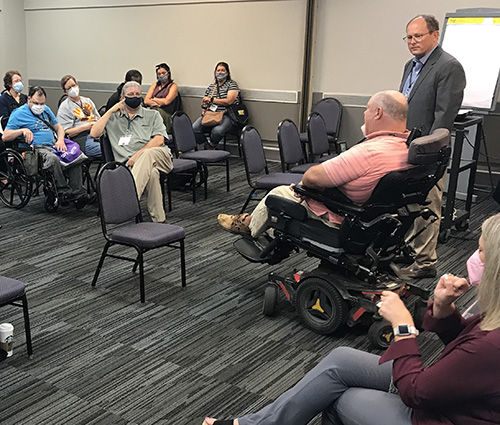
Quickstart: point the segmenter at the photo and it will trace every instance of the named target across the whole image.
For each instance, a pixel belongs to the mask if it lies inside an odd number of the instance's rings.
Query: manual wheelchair
[[[369,200],[362,206],[355,205],[337,189],[318,191],[300,186],[293,188],[301,196],[319,201],[332,211],[344,217],[339,229],[328,227],[318,220],[309,218],[306,209],[299,203],[273,195],[267,196],[268,219],[257,239],[241,238],[234,243],[236,250],[249,261],[272,264],[279,263],[295,251],[305,250],[307,255],[320,259],[319,265],[312,271],[295,270],[287,276],[279,276],[274,273],[269,273],[269,283],[264,292],[263,314],[274,315],[280,294],[295,307],[306,326],[320,334],[331,334],[344,324],[352,327],[358,324],[370,325],[368,332],[369,340],[377,347],[386,348],[393,338],[391,325],[379,316],[377,304],[382,291],[394,291],[404,298],[413,313],[417,327],[423,317],[429,295],[428,291],[406,282],[401,271],[394,261],[397,256],[411,256],[411,250],[405,237],[416,218],[421,217],[431,222],[437,219],[436,215],[426,207],[426,198],[429,191],[445,173],[451,152],[449,130],[439,128],[432,135],[413,139],[409,145],[408,162],[416,166],[407,170],[391,172],[379,181]]]
[[[37,196],[41,189],[45,195],[44,207],[47,212],[54,212],[62,205],[68,204],[74,201],[77,206],[76,201],[67,196],[62,196],[58,192],[56,183],[54,177],[50,171],[43,169],[41,157],[39,159],[33,146],[29,146],[22,142],[15,141],[6,143],[7,147],[4,151],[0,153],[0,201],[8,207],[18,209],[22,208],[28,203],[32,196]],[[28,166],[26,157],[31,155],[30,159],[36,157],[36,163],[33,167]],[[85,178],[90,178],[88,168],[84,169]]]

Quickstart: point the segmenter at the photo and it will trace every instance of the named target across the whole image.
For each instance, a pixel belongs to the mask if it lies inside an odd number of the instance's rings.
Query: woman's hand
[[[391,323],[393,327],[402,324],[408,324],[414,326],[413,318],[401,299],[398,294],[390,291],[383,291],[381,295],[381,302],[379,308],[379,314],[385,319]]]
[[[434,291],[434,295],[433,314],[435,317],[442,318],[446,317],[454,312],[455,308],[454,301],[469,289],[469,284],[466,279],[455,276],[451,274],[445,274],[439,280]]]
[[[205,95],[202,99],[202,107],[204,106],[208,106],[210,103],[211,98],[206,96]]]

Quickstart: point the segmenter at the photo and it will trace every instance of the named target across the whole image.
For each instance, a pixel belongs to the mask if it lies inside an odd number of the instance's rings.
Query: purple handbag
[[[85,156],[77,143],[73,141],[68,139],[64,139],[67,149],[67,151],[59,151],[54,146],[54,154],[59,157],[60,161],[65,164],[70,164],[80,159],[82,160],[85,159]]]

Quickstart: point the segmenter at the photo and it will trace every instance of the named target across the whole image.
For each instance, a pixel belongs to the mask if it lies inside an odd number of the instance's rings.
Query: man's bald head
[[[408,106],[405,96],[401,92],[390,90],[379,92],[373,95],[368,102],[365,114],[365,119],[366,135],[378,131],[387,131],[404,132],[406,129],[406,122]]]

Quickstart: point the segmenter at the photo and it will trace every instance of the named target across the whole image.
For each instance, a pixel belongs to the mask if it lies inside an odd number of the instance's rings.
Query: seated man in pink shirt
[[[390,172],[408,169],[412,166],[407,162],[408,152],[406,141],[409,133],[406,129],[407,103],[406,98],[401,93],[394,91],[383,91],[371,96],[364,114],[365,131],[367,135],[365,140],[336,157],[311,168],[304,174],[301,184],[310,188],[321,189],[336,187],[356,204],[361,205],[368,200],[380,179]],[[265,198],[259,202],[252,215],[247,214],[233,215],[219,214],[218,221],[223,228],[233,233],[250,234],[255,238],[260,234],[268,216]],[[268,193],[294,200],[303,204],[306,208],[310,217],[321,220],[330,227],[338,227],[343,218],[333,213],[319,202],[298,197],[289,186],[279,186]]]

